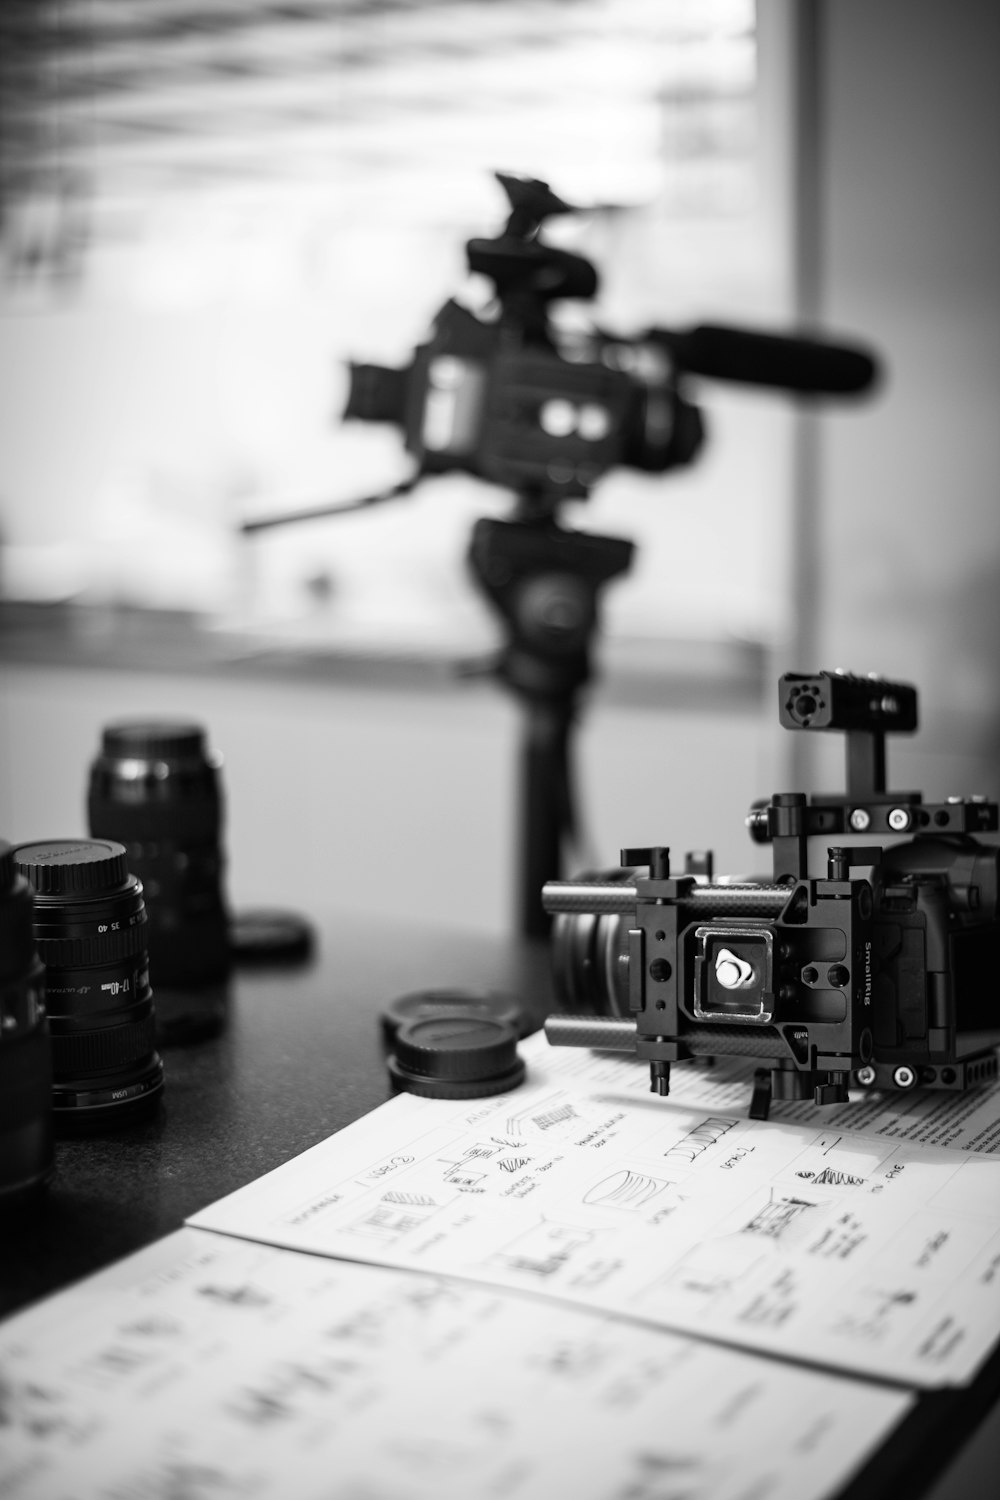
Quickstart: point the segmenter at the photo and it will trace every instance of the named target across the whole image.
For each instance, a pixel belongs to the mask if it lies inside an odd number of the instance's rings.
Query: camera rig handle
[[[879,799],[886,797],[885,733],[890,732],[912,733],[917,727],[917,691],[913,685],[887,680],[874,674],[864,677],[839,671],[810,674],[785,673],[779,681],[779,719],[784,728],[820,731],[835,730],[845,732],[847,757],[846,778],[848,800]]]
[[[914,686],[872,675],[861,676],[840,671],[809,673],[785,673],[779,681],[779,719],[784,727],[793,730],[844,732],[846,744],[846,791],[839,793],[802,794],[785,792],[752,807],[746,823],[754,842],[774,845],[775,879],[801,878],[806,872],[806,842],[809,836],[851,834],[892,836],[909,833],[972,834],[998,831],[998,805],[981,796],[951,797],[940,803],[924,803],[921,792],[887,790],[885,737],[888,732],[911,733],[917,728],[917,692]]]

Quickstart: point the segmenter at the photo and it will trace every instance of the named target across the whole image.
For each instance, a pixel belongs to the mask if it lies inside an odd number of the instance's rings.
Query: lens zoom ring
[[[120,1024],[98,1030],[52,1035],[52,1046],[54,1070],[58,1078],[87,1076],[92,1073],[107,1071],[138,1060],[154,1051],[155,1017],[151,1014],[139,1021]]]
[[[38,952],[44,963],[52,969],[70,969],[112,963],[122,958],[143,952],[147,946],[147,922],[144,918],[133,926],[109,933],[63,938],[50,938],[38,935],[36,939]]]

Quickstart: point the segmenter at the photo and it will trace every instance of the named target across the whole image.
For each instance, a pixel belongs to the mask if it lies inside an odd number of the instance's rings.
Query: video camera
[[[751,1117],[766,1119],[772,1098],[830,1104],[847,1102],[849,1080],[865,1088],[961,1090],[997,1075],[999,1034],[995,996],[1000,849],[974,836],[998,831],[998,804],[974,796],[925,805],[919,792],[886,791],[884,734],[917,729],[917,696],[914,686],[838,672],[783,675],[779,685],[779,720],[788,729],[846,733],[846,792],[826,795],[778,794],[753,808],[746,822],[754,840],[772,845],[773,878],[743,882],[713,880],[711,854],[689,856],[684,874],[672,876],[668,848],[623,849],[621,870],[544,885],[542,904],[553,915],[553,961],[559,1003],[584,1014],[554,1014],[544,1024],[550,1043],[634,1052],[650,1063],[651,1092],[668,1094],[671,1062],[695,1058],[742,1057],[756,1060]],[[825,875],[808,874],[808,839],[818,835],[833,839],[860,835],[880,842],[828,845]],[[908,841],[884,845],[882,838],[912,832]]]
[[[543,182],[496,173],[512,207],[505,229],[496,238],[473,238],[465,244],[469,269],[493,281],[499,306],[497,317],[487,320],[450,298],[435,317],[431,333],[404,369],[352,363],[345,417],[398,424],[423,473],[460,469],[555,508],[560,500],[583,498],[606,471],[617,465],[657,473],[692,462],[704,438],[701,413],[678,389],[685,372],[814,394],[850,394],[868,389],[876,367],[866,350],[706,324],[684,332],[653,328],[635,339],[594,330],[573,334],[556,330],[549,319],[549,304],[558,299],[590,300],[598,292],[598,272],[584,256],[541,242],[537,234],[550,216],[575,212]]]

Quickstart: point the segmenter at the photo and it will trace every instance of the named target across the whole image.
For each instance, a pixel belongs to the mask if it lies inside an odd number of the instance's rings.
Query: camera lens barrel
[[[163,1086],[163,1066],[155,1045],[155,1018],[147,949],[147,923],[142,884],[129,870],[124,846],[114,840],[67,840],[22,844],[13,850],[15,865],[34,890],[33,930],[39,956],[46,967],[46,989],[52,1049],[54,1119],[58,1129],[108,1128],[147,1114],[158,1105]]]
[[[30,886],[17,870],[11,846],[0,839],[0,1209],[20,1201],[47,1182],[53,1171],[52,1076],[51,1046],[46,1015],[44,969],[38,957],[33,931],[33,910]]]
[[[230,923],[224,894],[223,801],[218,758],[208,750],[204,728],[188,721],[136,720],[113,723],[103,730],[100,753],[91,765],[88,792],[88,818],[92,837],[113,839],[125,845],[130,869],[142,882],[146,899],[151,970],[156,989],[160,1041],[186,1041],[220,1029],[225,1011],[224,984],[231,970]]]

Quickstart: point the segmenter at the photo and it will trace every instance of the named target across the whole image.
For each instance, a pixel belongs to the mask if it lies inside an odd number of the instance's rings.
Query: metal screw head
[[[716,957],[715,974],[717,982],[726,989],[744,987],[754,979],[754,972],[750,964],[727,949],[721,949]]]
[[[867,810],[863,808],[856,808],[851,811],[849,819],[850,825],[853,830],[860,832],[866,831],[869,827],[871,823],[871,817]]]
[[[897,1087],[906,1089],[912,1087],[916,1082],[916,1074],[914,1070],[907,1065],[900,1065],[893,1070],[893,1080]]]
[[[857,1070],[856,1077],[858,1083],[865,1087],[871,1086],[875,1082],[876,1076],[876,1072],[874,1068],[870,1066],[864,1066]]]
[[[894,807],[888,813],[887,820],[890,828],[894,831],[898,832],[903,831],[909,827],[910,821],[910,814],[904,807]]]

